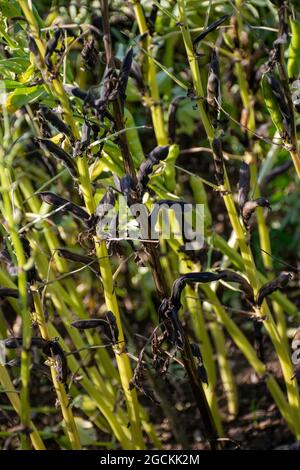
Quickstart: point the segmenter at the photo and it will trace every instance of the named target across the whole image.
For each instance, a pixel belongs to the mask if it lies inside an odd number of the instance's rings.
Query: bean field
[[[176,450],[299,449],[300,433],[300,217],[300,159],[298,137],[300,130],[300,2],[272,0],[90,0],[0,0],[0,449],[5,450]]]

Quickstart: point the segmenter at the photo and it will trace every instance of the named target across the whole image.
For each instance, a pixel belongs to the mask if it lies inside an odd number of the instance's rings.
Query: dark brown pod
[[[141,164],[140,168],[137,175],[138,185],[140,190],[142,191],[146,190],[147,185],[149,181],[149,176],[153,171],[153,167],[163,160],[167,158],[169,151],[169,146],[159,146],[152,150],[152,151],[148,156],[147,160]]]
[[[60,117],[46,106],[42,105],[41,104],[40,109],[40,110],[44,118],[49,122],[59,131],[63,133],[68,136],[72,135],[70,128],[64,123]]]
[[[203,363],[198,365],[197,369],[200,380],[207,385],[208,385],[208,378],[206,370],[203,364]]]
[[[239,284],[241,288],[244,292],[248,301],[252,304],[254,304],[254,294],[253,289],[246,279],[242,276],[237,273],[234,272],[229,270],[223,270],[219,272],[220,277],[218,278],[229,282],[235,282]]]
[[[16,349],[23,346],[23,338],[21,337],[10,337],[12,338],[7,338],[4,342],[6,348],[9,349]],[[46,345],[47,345],[47,341],[40,337],[32,337],[31,339],[31,343],[30,348],[33,347],[37,347],[43,350]]]
[[[38,138],[40,139],[36,139],[42,148],[43,147],[52,154],[55,158],[63,163],[69,171],[72,177],[76,179],[77,179],[77,168],[75,163],[71,156],[61,148],[49,139],[44,139]]]
[[[57,340],[53,340],[48,342],[47,346],[44,349],[44,353],[48,355],[53,357],[55,361],[55,367],[57,375],[57,380],[62,384],[66,385],[69,373],[69,370],[66,357],[64,352]]]
[[[62,248],[57,250],[58,254],[63,258],[72,261],[80,263],[85,265],[89,265],[93,270],[95,272],[99,275],[100,274],[99,269],[99,267],[96,258],[94,261],[91,257],[72,252],[72,251],[65,249]]]
[[[207,89],[207,102],[212,112],[214,118],[217,118],[219,107],[218,103],[220,98],[220,78],[219,63],[217,54],[215,49],[212,49],[212,53],[208,76]]]
[[[99,61],[99,53],[94,44],[94,39],[91,40],[86,42],[81,52],[81,56],[84,66],[85,70],[91,70],[96,67]]]
[[[119,74],[118,85],[118,91],[123,107],[125,102],[126,96],[126,89],[131,68],[133,59],[133,50],[134,49],[130,48],[123,59]]]
[[[281,272],[278,277],[262,286],[258,292],[257,296],[256,301],[257,306],[260,307],[262,304],[263,300],[277,290],[285,287],[292,278],[293,277],[291,273],[287,272]]]
[[[80,330],[91,329],[103,326],[103,325],[107,325],[107,321],[100,319],[91,318],[87,320],[79,320],[71,323],[72,326]]]
[[[243,207],[248,200],[248,196],[250,189],[250,174],[249,165],[245,162],[243,162],[240,168],[239,175],[239,207],[241,211]]]
[[[200,349],[198,344],[196,343],[191,343],[190,345],[193,356],[197,358],[202,361],[202,357]]]
[[[64,88],[67,93],[72,95],[84,101],[88,100],[89,94],[88,92],[83,90],[78,87],[68,86],[70,85],[65,85]]]
[[[212,141],[212,146],[214,163],[215,167],[215,177],[218,184],[219,185],[223,185],[224,183],[224,160],[222,148],[222,144],[220,138],[214,138]]]
[[[1,299],[9,297],[15,298],[19,298],[19,293],[18,289],[11,288],[7,288],[3,287],[1,288],[0,289],[0,297]]]
[[[157,5],[153,4],[151,9],[150,13],[146,19],[146,21],[150,35],[152,36],[155,30],[155,23],[157,16],[158,10],[159,10]]]
[[[206,283],[216,281],[220,278],[220,273],[204,272],[199,273],[189,273],[181,276],[174,281],[171,292],[170,301],[173,306],[179,310],[181,306],[180,298],[182,291],[187,284],[194,283]]]
[[[248,229],[250,220],[251,217],[257,207],[265,207],[269,209],[270,209],[270,205],[267,199],[262,197],[259,198],[251,201],[247,201],[244,205],[242,209],[242,218],[246,228]]]
[[[223,16],[209,25],[198,35],[194,38],[193,43],[194,46],[206,37],[206,35],[213,31],[219,26],[225,22],[231,15],[225,15]]]
[[[45,63],[49,71],[53,71],[53,64],[51,58],[52,55],[55,51],[57,47],[59,39],[61,34],[61,29],[56,29],[58,30],[54,31],[54,37],[47,41],[46,46],[45,59]]]
[[[102,199],[99,202],[96,209],[95,213],[96,217],[102,219],[115,205],[115,197],[114,190],[110,187],[109,187],[106,192]]]
[[[43,201],[50,205],[53,205],[58,208],[63,207],[62,212],[69,212],[73,214],[76,218],[86,223],[88,223],[90,219],[90,215],[83,209],[79,206],[66,199],[63,198],[51,192],[41,192],[37,194]]]
[[[119,330],[117,324],[116,318],[114,314],[110,311],[108,311],[105,316],[109,327],[110,331],[111,338],[113,343],[117,343],[119,338]]]

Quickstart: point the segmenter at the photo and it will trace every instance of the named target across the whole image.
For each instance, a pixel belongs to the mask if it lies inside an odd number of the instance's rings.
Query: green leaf
[[[35,101],[42,96],[45,92],[43,86],[36,86],[34,87],[17,88],[14,92],[8,95],[7,99],[5,103],[6,109],[10,112],[14,112],[18,109],[26,105]]]
[[[17,74],[21,73],[28,67],[30,63],[28,58],[24,57],[12,57],[14,58],[4,59],[0,60],[0,73],[12,72]]]
[[[79,417],[75,417],[74,419],[78,430],[80,442],[84,445],[90,445],[94,444],[97,439],[97,435],[92,423],[89,421]]]

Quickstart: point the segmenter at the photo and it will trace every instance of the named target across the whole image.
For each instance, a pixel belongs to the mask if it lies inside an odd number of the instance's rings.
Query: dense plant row
[[[296,292],[297,266],[287,258],[272,256],[271,230],[283,221],[281,201],[297,193],[300,167],[297,138],[297,79],[299,75],[300,14],[296,2],[196,2],[192,0],[138,1],[53,2],[3,1],[0,19],[1,127],[0,168],[1,186],[1,216],[0,325],[1,347],[0,382],[4,405],[20,418],[12,447],[43,449],[54,446],[76,449],[88,446],[130,449],[163,448],[156,409],[168,419],[174,441],[183,447],[193,447],[179,427],[177,412],[171,405],[170,386],[177,382],[188,388],[199,412],[191,426],[202,431],[204,444],[216,449],[228,445],[222,423],[230,419],[232,428],[239,411],[238,392],[226,344],[234,344],[266,387],[294,440],[300,440],[300,407],[298,386],[291,354],[290,326],[297,328],[299,321],[297,302],[285,293]],[[186,202],[204,206],[204,249],[185,250],[185,237],[155,240],[149,239],[151,215],[156,214],[155,204],[171,207],[173,201],[183,208]],[[121,207],[120,195],[125,196],[129,213],[132,217],[135,203],[146,206],[146,231],[143,239],[105,234],[99,228],[112,207]],[[35,410],[42,406],[31,387],[35,373],[41,389],[56,392],[55,420],[45,433]],[[287,187],[284,196],[271,194],[278,181]],[[277,377],[269,366],[271,353],[281,367]],[[220,402],[220,389],[226,397],[226,417]],[[167,211],[174,228],[179,221]],[[203,164],[208,153],[213,164]],[[217,220],[224,220],[222,230],[218,229]],[[49,406],[54,408],[55,399],[53,393]]]

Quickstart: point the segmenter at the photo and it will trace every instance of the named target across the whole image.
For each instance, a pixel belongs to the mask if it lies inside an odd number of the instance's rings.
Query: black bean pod
[[[261,197],[251,201],[247,201],[244,205],[242,209],[242,218],[246,228],[248,229],[249,228],[250,220],[251,217],[257,207],[265,207],[269,209],[270,209],[270,205],[268,200],[265,198]]]
[[[279,289],[284,288],[292,278],[292,274],[288,272],[281,272],[278,277],[262,286],[259,290],[257,296],[256,301],[257,307],[261,307],[263,300],[268,296]]]
[[[54,357],[55,363],[55,367],[57,375],[57,380],[62,384],[66,385],[69,373],[68,363],[64,352],[58,341],[54,340],[49,341],[44,351],[47,355]]]
[[[69,171],[72,177],[76,179],[77,179],[77,168],[75,162],[70,155],[57,145],[55,143],[48,139],[44,139],[38,138],[40,139],[36,139],[40,146],[45,148],[48,151],[58,160],[64,164]]]
[[[58,115],[59,114],[55,113],[49,108],[47,106],[41,105],[40,110],[44,118],[49,122],[59,131],[70,137],[72,134],[70,129],[62,120]]]
[[[54,31],[54,33],[53,38],[49,39],[46,44],[45,61],[45,63],[49,71],[53,71],[53,65],[51,57],[52,55],[55,51],[57,47],[59,39],[60,39],[61,31],[62,30],[58,29]]]
[[[65,259],[76,262],[86,265],[89,265],[98,275],[99,273],[99,266],[97,260],[92,258],[91,257],[79,254],[66,249],[61,248],[56,250],[59,256]]]
[[[119,330],[117,324],[116,318],[112,311],[108,311],[105,316],[109,327],[111,339],[113,343],[117,343],[119,338]]]
[[[115,197],[114,190],[110,187],[109,187],[106,192],[105,194],[99,202],[96,209],[95,213],[96,217],[97,217],[101,219],[115,206]]]
[[[219,185],[223,185],[224,183],[224,158],[222,148],[222,144],[220,138],[215,137],[212,141],[212,146],[214,163],[215,167],[215,177],[218,184]]]
[[[2,287],[0,289],[0,297],[1,299],[9,297],[15,298],[19,298],[19,293],[18,289]]]
[[[125,101],[126,97],[126,89],[131,68],[132,64],[133,56],[133,50],[134,49],[130,48],[123,59],[119,74],[118,83],[118,91],[121,101],[122,105],[124,106]]]
[[[210,63],[208,76],[207,87],[207,102],[209,106],[209,112],[211,115],[214,127],[216,125],[219,111],[220,93],[220,74],[218,57],[215,49],[212,49],[211,61]]]
[[[219,272],[219,279],[222,280],[230,282],[234,282],[238,283],[245,294],[246,295],[246,299],[252,304],[254,304],[254,294],[253,289],[246,279],[244,277],[237,273],[233,271],[227,270],[223,270]]]
[[[80,220],[87,225],[90,219],[90,215],[84,209],[68,200],[61,197],[51,192],[41,192],[37,194],[43,201],[50,205],[53,205],[58,208],[61,207],[63,212],[70,212],[76,218]]]
[[[225,22],[231,15],[227,15],[224,15],[220,18],[209,25],[198,35],[194,38],[193,43],[194,47],[197,44],[206,37],[206,35],[213,31],[219,26]]]
[[[146,190],[147,185],[149,181],[149,176],[153,171],[153,167],[163,160],[167,158],[169,151],[169,146],[158,146],[150,152],[146,161],[141,164],[137,175],[138,185],[140,192]]]
[[[250,189],[250,174],[249,165],[245,162],[243,162],[240,168],[239,175],[239,207],[241,211],[243,207],[248,200],[248,196]]]
[[[9,349],[16,349],[22,347],[23,343],[23,338],[21,337],[9,337],[11,338],[7,338],[4,342],[6,348]],[[40,337],[31,337],[31,341],[30,348],[35,347],[39,348],[43,350],[47,344],[47,341]]]
[[[104,325],[107,325],[107,321],[104,320],[99,318],[91,318],[87,320],[78,320],[74,322],[71,323],[71,325],[77,329],[82,330],[88,329],[92,329],[100,327]]]
[[[191,273],[185,274],[176,279],[173,284],[170,299],[172,305],[179,310],[181,306],[181,302],[180,299],[182,291],[187,284],[196,283],[206,283],[216,281],[220,278],[220,273],[206,272],[202,272],[200,273]]]

